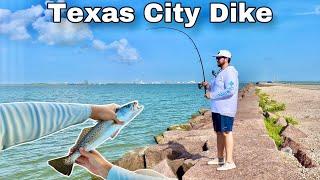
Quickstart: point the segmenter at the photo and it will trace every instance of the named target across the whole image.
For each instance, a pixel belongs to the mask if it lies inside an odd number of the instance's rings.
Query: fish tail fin
[[[54,168],[54,169],[62,174],[67,175],[65,176],[70,176],[71,172],[72,174],[73,167],[73,163],[66,163],[69,161],[67,161],[69,157],[70,156],[67,156],[63,157],[50,160],[48,162],[49,165]]]

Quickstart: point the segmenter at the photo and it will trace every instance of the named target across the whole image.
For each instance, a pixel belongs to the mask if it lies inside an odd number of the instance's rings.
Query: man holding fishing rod
[[[220,69],[219,73],[212,79],[211,83],[206,82],[202,82],[202,85],[208,90],[204,97],[211,100],[211,105],[212,117],[214,129],[217,134],[217,157],[207,163],[210,165],[221,165],[216,170],[229,170],[237,167],[233,161],[233,140],[232,129],[235,115],[237,110],[238,90],[239,85],[238,78],[238,72],[234,67],[230,65],[231,58],[232,56],[230,51],[226,50],[220,50],[217,55],[214,56],[216,59],[217,64]],[[224,157],[224,150],[226,153],[226,157]]]

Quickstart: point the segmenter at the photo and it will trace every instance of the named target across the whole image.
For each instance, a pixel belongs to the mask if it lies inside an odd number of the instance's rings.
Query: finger
[[[85,168],[85,164],[77,161],[75,161],[75,163],[81,166],[84,166]]]
[[[88,158],[87,158],[83,156],[79,156],[81,157],[77,158],[75,162],[77,163],[84,164],[87,162],[88,162]]]
[[[85,162],[76,160],[75,163],[85,168],[89,165],[88,164],[86,160]]]
[[[122,121],[116,118],[114,121],[116,124],[120,124],[120,125],[124,124],[124,121]]]
[[[119,109],[121,106],[118,104],[113,104],[115,105],[115,109]]]
[[[91,156],[91,153],[86,151],[85,150],[84,148],[80,148],[80,154],[85,157],[88,158],[92,157]]]
[[[117,103],[113,103],[111,104],[112,110],[115,112],[119,107],[120,109],[120,105],[116,104]]]
[[[90,153],[94,155],[103,156],[96,150],[91,150]]]

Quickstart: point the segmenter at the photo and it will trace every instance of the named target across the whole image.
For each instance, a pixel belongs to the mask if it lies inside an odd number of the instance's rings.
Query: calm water
[[[0,86],[0,102],[35,101],[67,102],[78,103],[105,104],[114,102],[120,104],[133,100],[137,100],[146,107],[141,115],[126,127],[115,140],[106,142],[97,149],[110,161],[117,159],[125,153],[136,148],[155,143],[153,137],[166,129],[170,125],[187,121],[191,114],[198,110],[201,107],[208,107],[208,102],[203,97],[203,91],[198,90],[196,85],[126,85],[58,85],[52,86],[48,85]],[[82,124],[64,130],[48,137],[1,152],[0,153],[0,179],[64,179],[47,165],[47,160],[60,156],[65,155],[73,144],[81,130],[85,127],[94,125],[94,121],[90,120]],[[75,167],[71,179],[91,179],[90,175],[86,171],[79,167]]]

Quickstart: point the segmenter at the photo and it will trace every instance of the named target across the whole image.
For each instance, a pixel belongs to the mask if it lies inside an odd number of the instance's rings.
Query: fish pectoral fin
[[[78,137],[77,142],[76,140],[75,146],[77,146],[84,137],[84,135],[85,137],[88,133],[92,128],[93,127],[89,127],[82,129],[82,130],[79,136]]]

